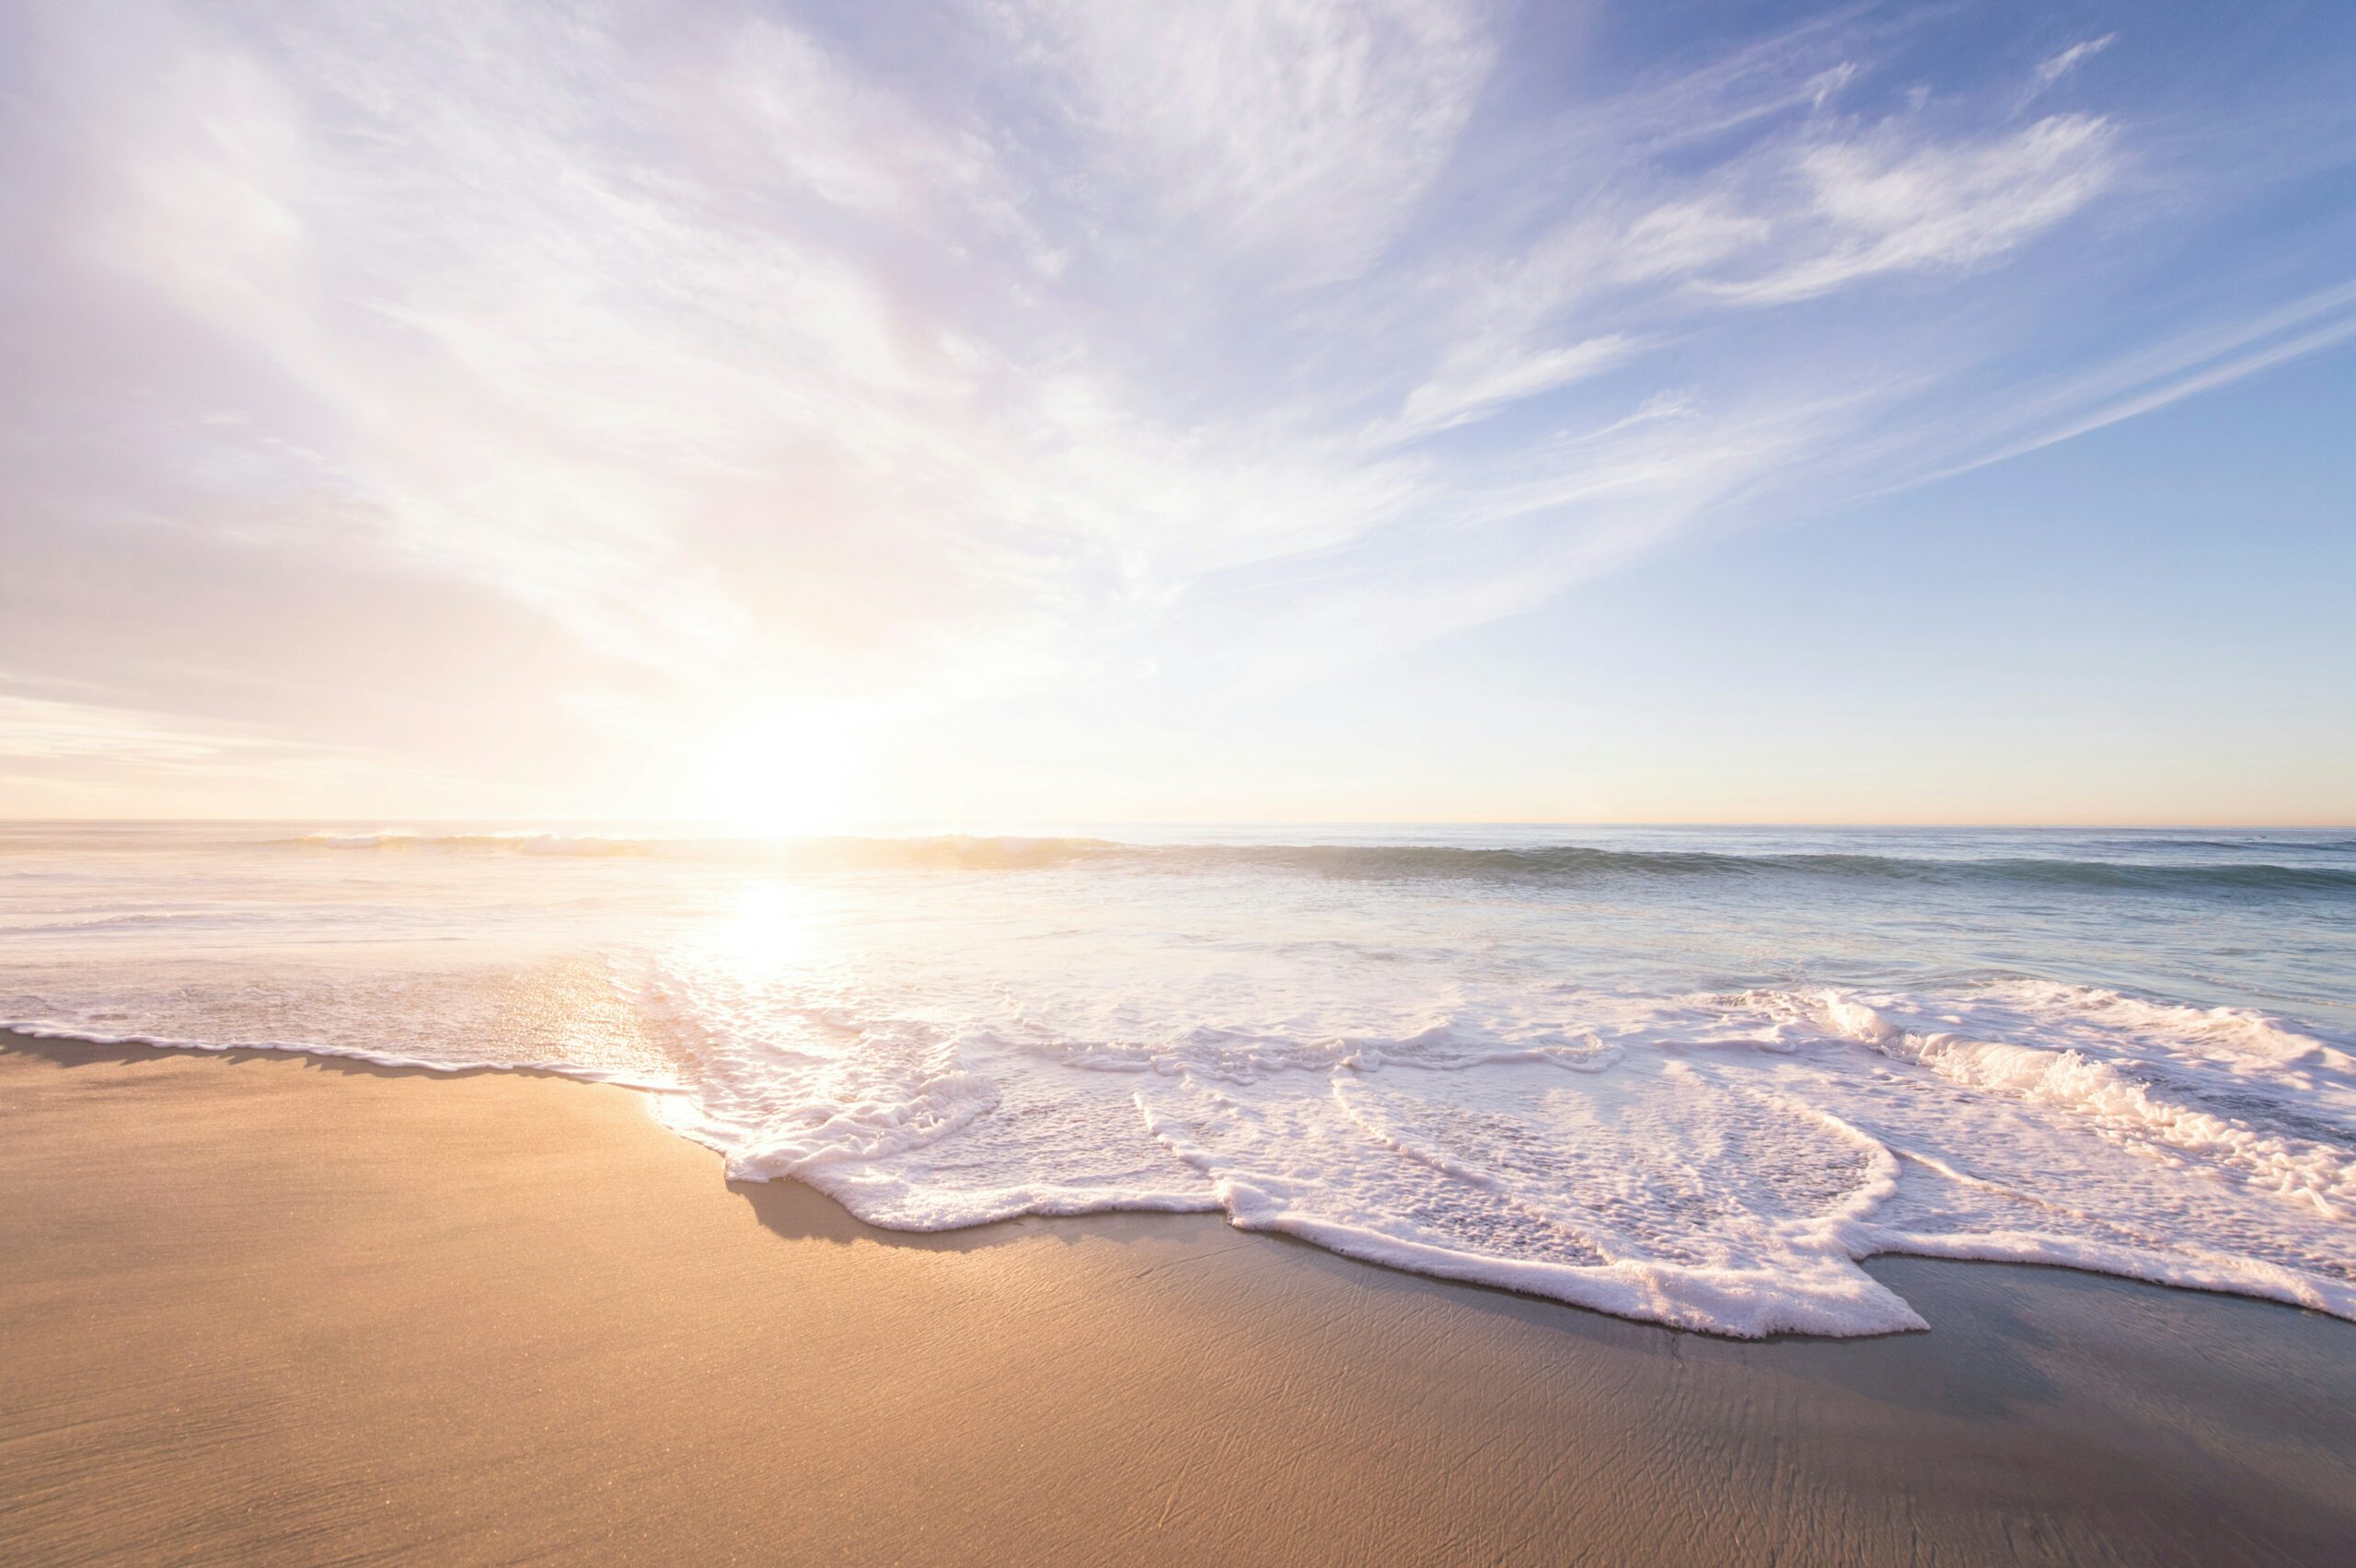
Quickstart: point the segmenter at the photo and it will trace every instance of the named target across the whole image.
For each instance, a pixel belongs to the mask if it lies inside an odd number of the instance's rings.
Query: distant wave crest
[[[2356,892],[2356,868],[2246,861],[2177,862],[2026,857],[1958,859],[1842,853],[1737,854],[1703,851],[1607,849],[1578,845],[1492,847],[1423,845],[1261,844],[1140,845],[1091,837],[972,836],[802,837],[630,836],[548,831],[437,834],[388,830],[359,833],[315,833],[282,843],[307,849],[602,858],[648,857],[759,862],[814,870],[1034,870],[1088,862],[1117,863],[1120,869],[1174,872],[1266,870],[1339,878],[1531,882],[1610,877],[1684,879],[1792,876],[1870,882],[1992,882],[2091,890],[2280,893]]]

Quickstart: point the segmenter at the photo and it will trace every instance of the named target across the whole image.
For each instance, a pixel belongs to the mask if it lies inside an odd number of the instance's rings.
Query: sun
[[[840,827],[857,813],[856,751],[850,726],[839,719],[810,712],[773,710],[735,724],[705,746],[699,782],[699,814],[706,821],[770,836],[820,833]]]

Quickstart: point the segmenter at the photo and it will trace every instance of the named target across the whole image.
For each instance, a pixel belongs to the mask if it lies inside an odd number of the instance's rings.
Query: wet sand
[[[261,1053],[207,1055],[0,1039],[0,1562],[1018,1562],[1703,1563],[2345,1562],[2356,1559],[2356,1326],[2278,1306],[2044,1269],[1888,1259],[1870,1265],[1931,1320],[1933,1332],[1866,1341],[1726,1342],[1380,1270],[1195,1216],[1025,1221],[930,1238],[873,1231],[800,1185],[730,1186],[715,1157],[661,1130],[630,1092],[541,1078],[430,1075]]]

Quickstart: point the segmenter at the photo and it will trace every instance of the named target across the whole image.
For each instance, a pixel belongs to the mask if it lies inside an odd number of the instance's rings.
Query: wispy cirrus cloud
[[[2041,92],[2055,84],[2117,41],[2119,35],[2114,31],[2076,42],[2040,62],[2033,72],[2032,93]]]
[[[1466,0],[1118,7],[1035,0],[942,7],[935,28],[891,38],[779,6],[216,6],[110,0],[18,17],[16,52],[38,66],[0,124],[14,211],[15,472],[0,483],[22,604],[65,606],[106,573],[94,540],[152,529],[220,574],[389,573],[410,608],[441,582],[462,645],[496,599],[544,631],[529,667],[574,697],[518,725],[584,775],[633,726],[645,741],[693,732],[761,693],[922,711],[1161,672],[1274,682],[1518,612],[1697,529],[1763,521],[2019,445],[1988,365],[2029,342],[2048,294],[2102,262],[2092,239],[2151,167],[2131,113],[2076,95],[2113,33],[1941,81],[1909,76],[1913,18],[1852,10],[1607,69],[1574,50],[1532,66],[1523,15]],[[2049,432],[2339,340],[2329,323],[2055,409]],[[250,670],[189,722],[301,729],[301,710]],[[450,678],[440,660],[380,675],[422,710]],[[113,698],[134,711],[152,698],[118,663]],[[474,767],[422,724],[418,755]],[[0,639],[0,668],[40,655]]]
[[[1891,127],[1809,146],[1796,158],[1808,205],[1784,219],[1784,230],[1799,232],[1791,255],[1755,277],[1705,282],[1706,290],[1741,303],[1781,303],[1808,298],[1878,274],[1971,267],[1999,259],[2082,210],[2115,180],[2116,133],[2101,117],[2057,114],[2008,136],[1976,142],[1929,143]]]
[[[1366,5],[1261,4],[1232,0],[1189,7],[1113,7],[1074,0],[1026,0],[999,12],[1011,41],[1047,67],[1048,102],[1064,111],[1080,200],[1089,219],[1152,234],[1185,233],[1190,264],[1252,264],[1262,282],[1299,288],[1350,276],[1374,261],[1448,164],[1496,58],[1491,17],[1467,0],[1377,0]]]
[[[1954,447],[1968,455],[1951,465],[1933,467],[1911,477],[1916,483],[1948,477],[2075,438],[2356,340],[2356,280],[2320,290],[2253,317],[2208,325],[2049,384],[2026,386],[2009,403],[1950,432]]]
[[[137,814],[161,799],[174,800],[183,813],[228,816],[250,814],[253,793],[266,790],[281,812],[333,813],[339,801],[393,780],[409,787],[413,800],[438,798],[449,808],[483,796],[479,781],[433,777],[393,758],[293,739],[264,726],[208,724],[171,713],[0,689],[0,782],[23,813],[68,817]]]

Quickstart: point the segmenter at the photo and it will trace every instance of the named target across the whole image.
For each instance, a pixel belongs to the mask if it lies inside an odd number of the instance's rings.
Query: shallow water
[[[654,831],[224,824],[0,825],[0,1019],[65,1034],[346,1053],[443,1066],[536,1064],[641,1086],[665,1124],[723,1152],[735,1177],[804,1180],[874,1224],[923,1229],[1116,1207],[1212,1210],[1381,1262],[1723,1333],[1888,1332],[1921,1321],[1855,1261],[1881,1251],[2050,1262],[2356,1311],[2356,834],[1523,828],[1109,829],[1046,836],[764,842]]]

